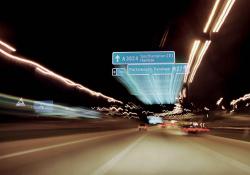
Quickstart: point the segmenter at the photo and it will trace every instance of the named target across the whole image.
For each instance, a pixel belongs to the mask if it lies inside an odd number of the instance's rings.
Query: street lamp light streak
[[[223,97],[221,97],[216,103],[216,104],[218,107],[221,103],[223,99]]]
[[[58,80],[65,82],[65,84],[70,86],[74,86],[81,90],[82,90],[87,93],[93,96],[100,97],[102,97],[110,102],[123,103],[120,101],[102,94],[98,92],[93,91],[85,87],[80,84],[78,84],[64,77],[59,75],[37,63],[33,61],[28,60],[17,56],[12,55],[1,49],[0,48],[0,53],[1,53],[8,58],[19,62],[20,63],[25,64],[23,65],[28,65],[32,67],[36,70],[45,75],[48,75]]]
[[[211,43],[211,41],[209,40],[207,40],[204,45],[201,51],[200,52],[199,57],[198,55],[198,60],[197,60],[193,70],[191,74],[191,76],[189,81],[191,84],[193,80],[195,75],[202,60],[202,59],[206,52],[208,48]]]
[[[237,103],[241,101],[245,101],[250,99],[250,94],[245,94],[244,96],[239,98],[235,100],[232,100],[230,104],[230,105],[234,105],[232,106],[237,105]]]
[[[161,40],[160,44],[160,48],[163,48],[166,41],[166,39],[168,35],[169,30],[165,31],[165,32]]]
[[[209,27],[214,16],[220,2],[220,0],[216,0],[216,1],[213,8],[208,20],[205,27],[203,31],[205,33],[207,33]]]
[[[53,77],[61,80],[66,83],[66,84],[70,86],[74,86],[75,84],[75,83],[69,80],[54,73],[50,71],[49,72],[44,70],[39,67],[37,67],[36,70],[43,74],[53,76]]]
[[[217,21],[217,22],[213,30],[213,32],[218,32],[220,29],[225,20],[229,13],[232,7],[235,2],[235,0],[228,0],[227,3],[224,8],[218,20]]]
[[[66,85],[75,87],[88,93],[93,96],[100,97],[102,97],[108,100],[108,102],[114,102],[123,103],[121,102],[116,100],[110,97],[104,95],[98,92],[95,92],[85,87],[80,84],[75,83],[72,81],[59,75],[54,73],[55,72],[50,71],[46,71],[42,69],[39,67],[37,67],[36,70],[43,74],[50,76],[54,78],[62,81],[65,82]]]
[[[4,46],[4,47],[13,52],[17,51],[16,50],[16,49],[6,43],[2,41],[0,41],[0,45]]]
[[[190,71],[190,69],[193,63],[194,57],[200,44],[200,40],[195,40],[190,54],[188,63],[187,68],[186,74],[185,75],[184,82],[187,82],[188,75]]]

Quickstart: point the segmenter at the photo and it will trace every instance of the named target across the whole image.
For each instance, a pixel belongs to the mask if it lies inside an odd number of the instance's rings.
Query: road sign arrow
[[[119,63],[120,56],[118,55],[115,57],[117,63],[118,61]]]

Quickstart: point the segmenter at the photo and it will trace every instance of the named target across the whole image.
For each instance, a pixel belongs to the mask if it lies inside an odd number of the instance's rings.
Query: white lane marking
[[[250,142],[242,140],[235,139],[231,138],[228,138],[220,136],[210,135],[209,135],[204,136],[210,138],[215,139],[226,140],[226,141],[238,143],[246,144],[250,145]]]
[[[202,145],[196,142],[191,142],[190,140],[186,140],[193,145],[194,145],[200,149],[201,150],[203,150],[211,154],[220,160],[226,162],[226,163],[238,168],[248,173],[250,173],[250,166],[246,164],[234,159],[224,155],[216,151],[212,150],[207,147],[205,147]]]
[[[32,153],[37,152],[38,152],[51,149],[61,147],[85,142],[98,139],[111,136],[116,135],[122,134],[127,132],[131,132],[131,130],[127,131],[124,131],[120,133],[119,131],[119,133],[115,133],[99,136],[88,138],[78,140],[69,142],[62,143],[48,146],[41,147],[28,150],[24,151],[17,152],[4,155],[2,155],[0,156],[0,160],[7,159],[5,158],[10,158],[23,155]]]
[[[144,135],[142,136],[137,139],[125,149],[117,155],[115,156],[110,160],[104,164],[91,174],[94,175],[103,175],[109,171],[116,163],[120,160],[133,148],[147,135]]]
[[[250,127],[211,127],[209,128],[216,129],[226,129],[239,130],[249,130],[250,128]]]

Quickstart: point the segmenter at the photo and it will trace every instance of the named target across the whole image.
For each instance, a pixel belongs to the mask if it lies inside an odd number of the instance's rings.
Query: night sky
[[[173,0],[162,3],[138,3],[125,1],[110,5],[104,4],[77,4],[73,3],[45,4],[16,5],[15,12],[1,6],[0,15],[0,39],[12,44],[17,50],[18,54],[40,63],[46,67],[91,89],[124,101],[137,100],[130,96],[126,89],[111,76],[111,55],[113,51],[134,51],[157,50],[176,50],[176,62],[187,62],[192,43],[195,38],[200,36],[213,4],[210,0],[185,0],[179,1]],[[215,99],[224,96],[229,99],[234,98],[249,92],[250,87],[249,78],[249,59],[247,53],[249,49],[249,4],[248,0],[242,0],[236,3],[229,18],[218,35],[212,42],[211,47],[205,57],[194,83],[190,88],[190,98],[198,103],[213,103]],[[63,93],[65,89],[61,90],[57,84],[50,83],[45,79],[35,76],[31,76],[32,72],[26,71],[2,61],[0,68],[6,72],[0,76],[1,80],[6,83],[0,87],[1,92],[36,98],[55,98],[54,92]],[[162,37],[167,30],[168,36],[165,44],[159,47]],[[75,101],[73,91],[64,97],[71,102]],[[16,86],[23,81],[30,81],[17,89]],[[62,94],[57,98],[63,100]],[[10,76],[14,80],[9,80]]]

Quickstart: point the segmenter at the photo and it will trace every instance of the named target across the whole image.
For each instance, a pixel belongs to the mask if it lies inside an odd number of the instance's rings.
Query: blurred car
[[[177,125],[177,121],[176,120],[172,120],[171,119],[170,124],[172,124],[172,126],[176,126]]]
[[[166,128],[166,123],[163,123],[159,124],[159,127],[162,128]]]
[[[196,134],[200,133],[198,134],[209,132],[210,130],[208,128],[195,126],[193,125],[185,125],[181,127],[181,130],[186,133]]]
[[[147,125],[144,123],[142,123],[138,125],[138,131],[147,131]]]
[[[165,122],[165,127],[172,128],[178,127],[177,126],[177,121],[173,120]]]
[[[163,123],[163,121],[162,117],[156,116],[152,115],[154,116],[147,116],[147,117],[149,124],[155,125]]]

